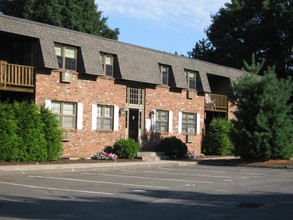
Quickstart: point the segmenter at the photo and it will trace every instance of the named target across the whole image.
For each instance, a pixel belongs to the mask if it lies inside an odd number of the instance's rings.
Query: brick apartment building
[[[159,139],[166,136],[176,136],[186,143],[189,149],[200,154],[202,137],[206,127],[214,116],[220,116],[232,118],[235,107],[232,102],[233,96],[230,83],[245,74],[242,71],[235,69],[137,46],[62,28],[8,16],[0,14],[0,100],[29,99],[34,100],[38,104],[44,104],[56,114],[60,121],[60,125],[64,135],[64,157],[75,157],[88,156],[108,146],[112,146],[115,141],[122,138],[134,138],[141,146],[141,150],[150,150]]]

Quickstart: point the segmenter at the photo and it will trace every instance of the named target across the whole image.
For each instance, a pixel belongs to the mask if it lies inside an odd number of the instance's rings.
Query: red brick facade
[[[69,141],[63,142],[64,146],[64,150],[63,157],[67,157],[74,158],[83,156],[88,157],[94,153],[108,146],[112,146],[116,140],[123,138],[127,138],[127,131],[125,127],[126,114],[119,114],[119,127],[118,131],[100,131],[92,130],[91,126],[92,122],[92,105],[97,104],[117,106],[121,109],[126,107],[126,85],[114,83],[114,79],[105,77],[90,77],[87,79],[84,77],[80,79],[78,74],[74,74],[71,83],[63,83],[60,79],[60,71],[53,71],[48,74],[42,73],[36,74],[36,96],[35,100],[37,104],[42,104],[47,100],[83,103],[83,124],[82,129],[78,129],[71,131],[71,137]],[[145,88],[145,92],[143,113],[144,111],[143,125],[146,125],[146,121],[150,118],[151,111],[155,109],[173,111],[173,127],[171,133],[153,133],[144,127],[142,129],[142,145],[147,149],[154,139],[150,137],[157,137],[156,141],[165,136],[176,136],[186,143],[186,134],[179,134],[178,127],[178,118],[179,112],[186,112],[195,113],[200,115],[200,128],[203,129],[204,125],[204,97],[196,95],[191,99],[187,99],[187,90],[170,91],[169,86],[158,86],[155,88]],[[193,143],[187,143],[189,149],[199,153],[202,139],[202,132],[195,134]]]

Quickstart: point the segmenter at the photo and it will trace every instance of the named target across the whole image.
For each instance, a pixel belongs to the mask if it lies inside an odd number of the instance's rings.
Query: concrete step
[[[167,156],[162,152],[139,152],[137,156],[141,158],[142,158],[143,161],[154,161],[165,160],[169,159],[169,156]]]

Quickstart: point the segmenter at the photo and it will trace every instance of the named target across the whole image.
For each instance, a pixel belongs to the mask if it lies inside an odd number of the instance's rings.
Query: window
[[[188,85],[188,88],[191,89],[196,89],[196,72],[192,71],[186,71],[186,77]]]
[[[52,101],[51,104],[51,111],[56,114],[57,118],[59,121],[61,129],[76,129],[76,103],[75,103]]]
[[[140,106],[143,105],[143,89],[139,88],[135,88],[127,87],[126,102],[127,104],[132,105]]]
[[[182,113],[182,132],[185,133],[195,133],[196,129],[196,121],[197,119],[196,114],[192,113]]]
[[[60,69],[73,70],[77,70],[77,49],[74,47],[66,45],[56,44],[55,45],[55,52],[57,57],[58,65]]]
[[[103,53],[99,54],[101,55],[102,66],[104,73],[104,75],[108,76],[112,76],[113,78],[114,64],[113,66],[114,62],[114,56],[110,54]]]
[[[97,108],[97,130],[113,130],[113,108],[112,106],[108,106],[98,105]]]
[[[169,68],[170,70],[169,66],[163,65],[161,65],[160,68],[161,75],[162,79],[162,83],[165,85],[168,85],[169,79]]]
[[[155,123],[156,127],[156,131],[161,132],[168,132],[168,127],[169,125],[168,120],[169,116],[168,111],[157,110],[156,113],[156,121]]]

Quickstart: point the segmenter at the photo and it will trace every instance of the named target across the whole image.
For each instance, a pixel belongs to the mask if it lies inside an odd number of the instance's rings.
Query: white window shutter
[[[45,100],[45,108],[49,109],[50,111],[51,109],[51,100]]]
[[[178,133],[181,134],[182,132],[182,112],[179,112],[178,119]]]
[[[118,106],[114,106],[114,122],[113,127],[114,131],[118,131],[119,129],[119,107]]]
[[[77,129],[79,130],[83,129],[83,103],[77,103]]]
[[[200,115],[198,112],[197,116],[196,127],[196,133],[199,134],[200,134]]]
[[[169,122],[168,129],[169,133],[172,133],[173,131],[173,112],[171,111],[169,111],[169,116],[168,120]]]
[[[156,110],[152,110],[151,113],[151,131],[154,132],[156,131]]]
[[[92,104],[92,130],[97,130],[97,105],[96,104]]]

